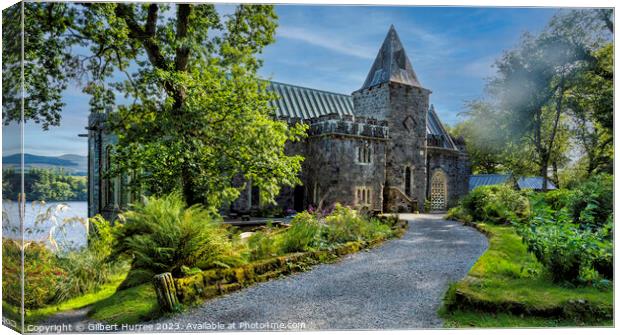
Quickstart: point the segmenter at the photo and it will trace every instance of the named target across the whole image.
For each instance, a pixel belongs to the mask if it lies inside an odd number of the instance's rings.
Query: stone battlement
[[[382,139],[387,139],[389,134],[389,129],[386,121],[381,121],[371,118],[352,116],[348,115],[342,116],[335,114],[332,114],[306,120],[309,125],[308,136],[335,135],[343,135],[367,137]]]

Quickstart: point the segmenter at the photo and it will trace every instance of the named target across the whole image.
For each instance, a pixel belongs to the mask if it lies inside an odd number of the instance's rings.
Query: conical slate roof
[[[370,71],[361,89],[365,89],[386,82],[394,82],[417,87],[422,87],[405,52],[404,48],[393,25],[392,25],[381,47]]]

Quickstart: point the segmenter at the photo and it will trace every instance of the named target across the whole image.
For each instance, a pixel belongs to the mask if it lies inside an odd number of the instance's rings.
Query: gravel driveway
[[[156,320],[147,326],[166,327],[168,331],[188,331],[220,329],[233,330],[368,329],[429,328],[442,327],[442,320],[436,315],[448,284],[463,277],[487,247],[488,243],[485,237],[474,229],[454,222],[443,220],[441,215],[407,215],[404,219],[409,220],[409,229],[403,238],[386,242],[380,247],[348,256],[334,264],[319,265],[310,271],[263,283],[208,301],[204,304],[168,318]]]

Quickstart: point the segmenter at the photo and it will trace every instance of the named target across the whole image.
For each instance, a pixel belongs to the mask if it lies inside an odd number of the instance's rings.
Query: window
[[[114,197],[115,193],[114,182],[115,181],[112,177],[104,175],[110,172],[111,167],[112,147],[107,145],[105,152],[105,171],[103,175],[104,182],[104,186],[105,192],[104,190],[105,198],[104,205],[108,206],[112,206],[114,203]]]
[[[366,145],[360,145],[357,149],[357,162],[360,164],[367,164],[371,163],[371,150],[370,146]]]
[[[411,167],[407,166],[406,168],[405,166],[405,194],[410,197],[411,197],[412,176],[412,172]]]
[[[367,206],[371,204],[371,188],[369,187],[360,187],[356,188],[356,204],[359,206]]]

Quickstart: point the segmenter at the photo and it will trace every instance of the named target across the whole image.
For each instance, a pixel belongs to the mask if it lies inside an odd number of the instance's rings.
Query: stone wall
[[[428,173],[427,185],[428,189],[426,197],[430,199],[430,184],[432,176],[439,170],[443,171],[447,178],[447,187],[448,199],[447,204],[448,208],[456,205],[459,199],[467,193],[470,173],[468,159],[467,155],[458,151],[440,148],[428,147]]]
[[[105,175],[108,166],[113,163],[109,161],[112,146],[117,143],[117,137],[105,129],[108,113],[91,113],[89,116],[88,165],[89,163],[88,182],[88,215],[93,216],[97,214],[102,214],[107,220],[114,220],[119,211],[125,207],[129,201],[127,192],[122,189],[121,185],[121,181],[126,179],[126,176],[111,178],[107,178]]]

